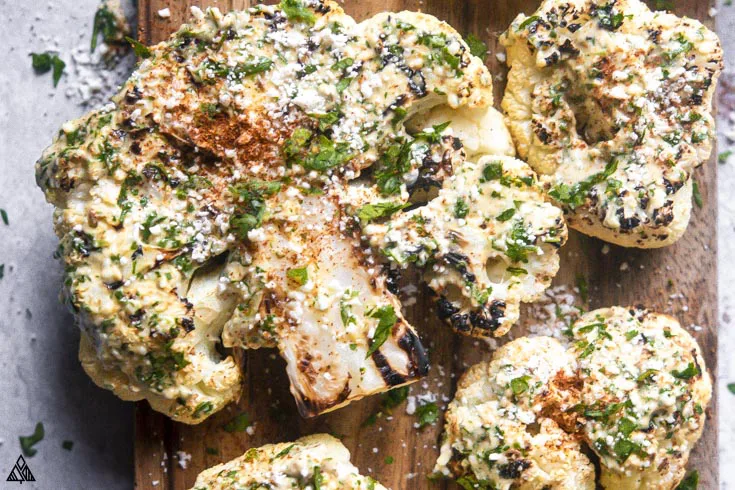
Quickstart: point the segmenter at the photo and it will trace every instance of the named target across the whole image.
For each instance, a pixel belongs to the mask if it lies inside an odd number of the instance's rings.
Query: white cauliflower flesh
[[[663,12],[653,12],[640,0],[620,0],[612,2],[545,0],[532,16],[519,15],[500,40],[506,48],[510,71],[502,105],[519,154],[539,173],[549,195],[564,208],[569,225],[582,232],[622,246],[646,248],[661,247],[673,243],[686,231],[691,211],[691,180],[693,171],[709,158],[715,136],[711,101],[722,65],[722,51],[717,36],[698,21]]]
[[[467,161],[459,163],[451,177],[446,178],[437,196],[425,205],[393,216],[387,223],[367,225],[365,231],[373,246],[378,247],[383,255],[400,266],[415,264],[426,267],[425,279],[438,296],[437,307],[438,315],[460,333],[478,336],[499,336],[505,334],[519,317],[520,303],[537,299],[549,285],[559,266],[558,248],[566,241],[567,231],[560,209],[544,201],[534,173],[525,163],[507,156],[481,156],[475,162]]]
[[[492,104],[492,80],[482,61],[473,56],[457,32],[431,16],[415,13],[382,14],[357,24],[334,3],[310,0],[280,7],[260,5],[244,12],[194,11],[194,22],[183,27],[167,41],[149,48],[145,58],[108,107],[65,125],[37,164],[37,182],[56,209],[54,220],[66,273],[65,296],[84,332],[79,358],[95,382],[126,399],[147,399],[154,408],[181,422],[197,423],[239,396],[241,375],[232,357],[218,347],[246,348],[277,347],[287,362],[291,386],[302,414],[309,417],[379,391],[417,380],[428,368],[421,343],[386,286],[377,257],[361,247],[357,223],[347,211],[363,205],[353,188],[363,187],[363,194],[403,205],[415,188],[442,184],[462,150],[458,143],[441,169],[434,158],[447,150],[446,142],[408,135],[402,123],[433,108],[485,108]]]
[[[455,397],[447,410],[444,440],[434,472],[455,478],[466,488],[500,488],[541,489],[594,488],[595,474],[593,466],[580,450],[579,441],[583,442],[599,457],[601,472],[599,480],[603,488],[617,490],[674,489],[684,477],[689,454],[702,433],[705,421],[704,411],[711,398],[711,381],[696,341],[672,318],[637,308],[612,307],[593,311],[580,317],[568,331],[573,344],[565,351],[558,341],[547,337],[522,338],[505,345],[495,353],[491,362],[476,364],[460,379]]]
[[[292,443],[269,444],[258,448],[251,448],[240,457],[229,462],[212,467],[199,474],[192,490],[227,490],[235,488],[282,490],[290,490],[296,488],[306,488],[326,490],[385,490],[384,486],[369,477],[361,476],[358,469],[351,464],[349,451],[338,439],[326,434],[317,434],[296,440]]]
[[[590,312],[579,319],[572,329],[574,345],[571,352],[578,360],[582,385],[580,404],[575,409],[584,421],[583,434],[588,443],[601,459],[603,471],[601,481],[605,488],[644,489],[674,489],[684,476],[689,453],[701,435],[705,424],[705,409],[711,398],[711,381],[696,341],[673,318],[639,309],[614,307]]]
[[[581,450],[577,439],[560,428],[546,412],[568,409],[572,393],[563,388],[575,377],[574,360],[555,339],[543,337],[532,338],[522,338],[507,344],[494,353],[492,361],[472,366],[460,379],[454,400],[450,404],[446,416],[444,439],[435,469],[437,473],[454,477],[463,488],[540,490],[545,489],[595,489],[595,468]]]

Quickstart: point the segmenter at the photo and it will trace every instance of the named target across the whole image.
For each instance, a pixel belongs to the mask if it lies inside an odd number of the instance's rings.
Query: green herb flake
[[[415,414],[418,419],[418,428],[421,429],[425,427],[434,423],[438,419],[439,413],[436,403],[432,402],[428,402],[420,405],[416,408]]]
[[[479,57],[483,62],[486,60],[488,49],[486,44],[478,37],[472,33],[471,33],[466,36],[465,41],[470,49],[470,53],[475,56]]]
[[[300,268],[292,268],[287,271],[287,277],[302,286],[308,282],[308,271],[306,267]]]
[[[110,42],[115,40],[119,32],[118,22],[113,12],[108,9],[107,5],[102,4],[95,14],[93,25],[93,30],[90,45],[90,51],[94,52],[98,44],[98,37],[101,33],[104,42]]]
[[[194,411],[193,416],[196,418],[210,413],[214,408],[213,404],[208,401],[198,404]]]
[[[727,387],[730,392],[731,393],[735,395],[735,383],[728,383]]]
[[[585,304],[588,302],[589,297],[589,293],[588,284],[586,278],[582,275],[578,273],[576,280],[576,285],[582,300]]]
[[[153,54],[150,48],[146,46],[142,43],[130,37],[126,36],[125,38],[127,42],[131,45],[136,55],[137,56],[142,59],[147,59],[153,56]]]
[[[496,217],[497,220],[501,222],[505,222],[511,219],[515,214],[515,208],[509,208]]]
[[[46,52],[44,53],[31,53],[32,61],[32,66],[37,74],[43,74],[52,70],[52,78],[54,87],[57,87],[66,65],[64,61],[60,59],[57,55],[50,52]]]
[[[718,163],[723,164],[727,163],[727,162],[729,158],[733,153],[733,151],[731,150],[726,150],[726,151],[719,153],[718,158],[717,156]]]
[[[243,412],[239,414],[231,420],[224,425],[223,429],[227,432],[231,433],[238,432],[242,432],[246,430],[250,425],[249,419],[247,414]]]
[[[699,368],[691,361],[684,370],[678,371],[675,370],[670,373],[676,378],[684,380],[688,380],[700,374]]]
[[[520,377],[512,379],[510,383],[511,391],[512,389],[513,394],[517,396],[528,391],[529,387],[528,382],[529,376],[524,375]]]
[[[302,22],[308,25],[313,25],[316,20],[315,14],[299,0],[282,0],[279,6],[283,11],[288,19],[292,21]]]
[[[65,440],[63,441],[62,442],[62,448],[68,451],[71,451],[73,447],[74,443],[73,441],[69,440]]]
[[[695,490],[698,488],[699,478],[699,473],[695,470],[688,474],[679,484],[676,488],[676,490]]]
[[[702,209],[703,205],[703,199],[701,194],[699,188],[698,182],[695,180],[693,180],[693,186],[692,191],[693,195],[693,199],[698,208]]]
[[[320,466],[315,466],[313,469],[313,486],[314,490],[322,490],[322,486],[324,483],[324,477],[321,471]]]
[[[406,204],[387,202],[380,202],[382,203],[370,204],[365,205],[359,209],[357,215],[361,222],[361,223],[366,224],[373,220],[390,216],[396,212],[406,207]]]
[[[368,312],[369,317],[378,319],[378,323],[373,336],[371,344],[366,355],[366,359],[373,355],[388,338],[392,331],[392,327],[394,326],[398,319],[395,313],[393,306],[381,306],[383,307],[376,308]]]
[[[38,422],[35,427],[33,434],[29,436],[19,436],[19,440],[22,451],[25,456],[30,457],[34,456],[38,451],[33,447],[44,438],[45,432],[43,423]]]
[[[5,225],[8,226],[9,224],[8,216],[7,212],[3,209],[0,209],[0,217]]]
[[[454,212],[454,217],[458,219],[464,219],[470,211],[469,205],[461,196],[455,201]]]
[[[296,444],[291,444],[285,448],[275,455],[273,459],[279,459],[289,454],[291,450],[295,447]]]
[[[394,458],[391,456],[386,456],[384,460],[384,463],[388,465],[393,464],[394,462]]]

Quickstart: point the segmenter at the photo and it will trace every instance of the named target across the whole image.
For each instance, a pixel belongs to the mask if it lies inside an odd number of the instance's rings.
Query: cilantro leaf
[[[470,53],[475,56],[479,57],[483,62],[486,60],[487,54],[488,49],[486,45],[482,40],[472,33],[471,33],[466,36],[465,41],[470,49]]]
[[[361,222],[365,224],[375,219],[386,217],[390,216],[396,212],[406,207],[406,204],[395,203],[391,202],[381,202],[374,204],[369,204],[365,205],[359,209],[357,215]]]
[[[432,402],[428,402],[417,406],[415,414],[418,419],[418,428],[420,429],[432,424],[438,419],[439,413],[436,403]]]
[[[136,55],[137,56],[142,59],[147,59],[153,56],[153,54],[149,47],[146,46],[141,42],[130,37],[126,36],[125,38],[127,42],[131,45]]]
[[[44,438],[45,432],[43,423],[38,422],[35,427],[34,433],[29,436],[19,436],[19,440],[22,451],[25,456],[30,457],[34,456],[37,452],[37,451],[33,446],[39,442]]]
[[[308,271],[306,267],[300,268],[292,268],[287,271],[287,277],[302,286],[308,282]]]
[[[247,414],[243,412],[239,414],[231,420],[225,424],[223,428],[227,432],[231,433],[236,432],[242,432],[246,430],[250,425],[249,419]]]
[[[366,359],[373,355],[388,338],[391,333],[393,327],[398,319],[395,313],[393,306],[383,306],[367,312],[369,317],[378,319],[378,324],[375,330],[371,344],[366,355]]]

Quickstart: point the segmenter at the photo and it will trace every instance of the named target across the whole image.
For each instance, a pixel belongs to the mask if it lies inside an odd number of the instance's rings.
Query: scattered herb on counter
[[[227,432],[231,433],[236,432],[242,432],[246,430],[250,425],[249,419],[247,414],[243,412],[239,414],[231,420],[225,424],[223,428]]]
[[[59,58],[58,55],[50,52],[45,52],[43,53],[31,53],[32,61],[32,66],[37,74],[44,74],[52,70],[53,85],[56,87],[62,75],[66,65],[64,61]]]
[[[4,272],[5,266],[4,264],[0,264],[0,279],[3,279],[4,277]]]
[[[693,199],[696,205],[701,209],[703,206],[703,201],[699,188],[697,180],[693,180]]]
[[[727,386],[728,390],[733,394],[735,395],[735,383],[729,383]]]
[[[206,451],[207,454],[212,455],[219,455],[219,453],[218,449],[211,447],[206,447],[205,451]]]
[[[699,477],[699,473],[695,470],[690,473],[684,478],[676,488],[676,490],[696,490],[698,487]]]
[[[395,388],[385,393],[382,398],[379,411],[369,416],[361,425],[363,427],[374,425],[379,417],[383,417],[385,414],[390,415],[392,414],[392,410],[401,404],[407,399],[409,392],[409,386],[403,386],[401,387]]]
[[[25,456],[30,457],[34,456],[37,452],[37,451],[33,446],[39,442],[44,438],[45,432],[43,423],[38,422],[35,427],[34,433],[29,436],[19,436],[19,440],[22,451]]]
[[[214,407],[212,403],[208,401],[199,404],[195,409],[193,415],[195,418],[205,414],[209,414],[213,409]]]
[[[69,440],[65,440],[63,441],[62,442],[62,448],[68,451],[71,451],[73,447],[74,443],[73,441]]]
[[[113,12],[103,3],[98,9],[94,17],[92,37],[90,44],[90,51],[94,52],[98,43],[98,37],[101,33],[104,43],[115,41],[119,30],[117,20]]]
[[[418,419],[418,428],[421,429],[425,427],[434,423],[438,419],[439,413],[436,403],[432,402],[428,402],[417,406],[415,414]]]
[[[727,163],[727,162],[729,158],[733,153],[733,151],[732,150],[729,150],[719,153],[717,160],[718,160],[718,163],[723,164]]]
[[[0,217],[5,225],[8,226],[9,224],[8,216],[6,211],[4,209],[0,209]]]
[[[588,302],[589,296],[588,284],[586,279],[582,274],[577,275],[576,285],[579,291],[580,296],[582,300],[585,304]]]
[[[472,33],[471,33],[466,36],[465,41],[470,49],[470,53],[484,61],[486,60],[487,54],[488,49],[485,43],[478,37]]]
[[[394,458],[391,456],[386,456],[384,460],[385,464],[387,464],[389,465],[394,463]]]

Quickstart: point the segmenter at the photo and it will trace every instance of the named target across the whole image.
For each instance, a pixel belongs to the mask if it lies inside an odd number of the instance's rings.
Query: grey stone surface
[[[0,486],[20,453],[18,436],[31,434],[37,421],[44,422],[46,434],[34,457],[26,459],[37,480],[23,488],[133,488],[133,406],[94,386],[81,369],[76,358],[78,333],[69,314],[57,299],[61,280],[61,266],[52,256],[57,243],[51,228],[51,209],[34,183],[33,164],[61,123],[82,114],[89,108],[79,102],[90,98],[86,90],[100,85],[101,91],[91,101],[102,100],[130,67],[128,59],[115,71],[99,76],[85,63],[84,56],[91,32],[91,22],[98,0],[58,0],[51,2],[0,0],[0,121],[0,207],[7,211],[11,225],[0,225],[0,263],[5,264],[5,276],[0,282],[0,438]],[[735,317],[735,263],[727,258],[735,255],[735,202],[730,195],[735,184],[735,155],[719,167],[719,197],[720,371],[717,379],[720,392],[720,439],[722,488],[735,488],[735,420],[730,415],[735,407],[735,396],[728,391],[727,384],[735,381],[735,338],[731,317]],[[721,153],[735,141],[735,118],[729,115],[735,107],[735,97],[729,93],[735,82],[735,71],[727,65],[720,92],[719,141]],[[69,66],[57,89],[52,88],[50,75],[36,76],[31,69],[29,52],[57,49]],[[727,53],[735,51],[735,6],[721,4],[715,18]],[[63,440],[74,441],[72,451],[62,449]],[[81,63],[72,63],[71,55],[79,57]],[[132,0],[128,0],[127,10],[132,11]]]

